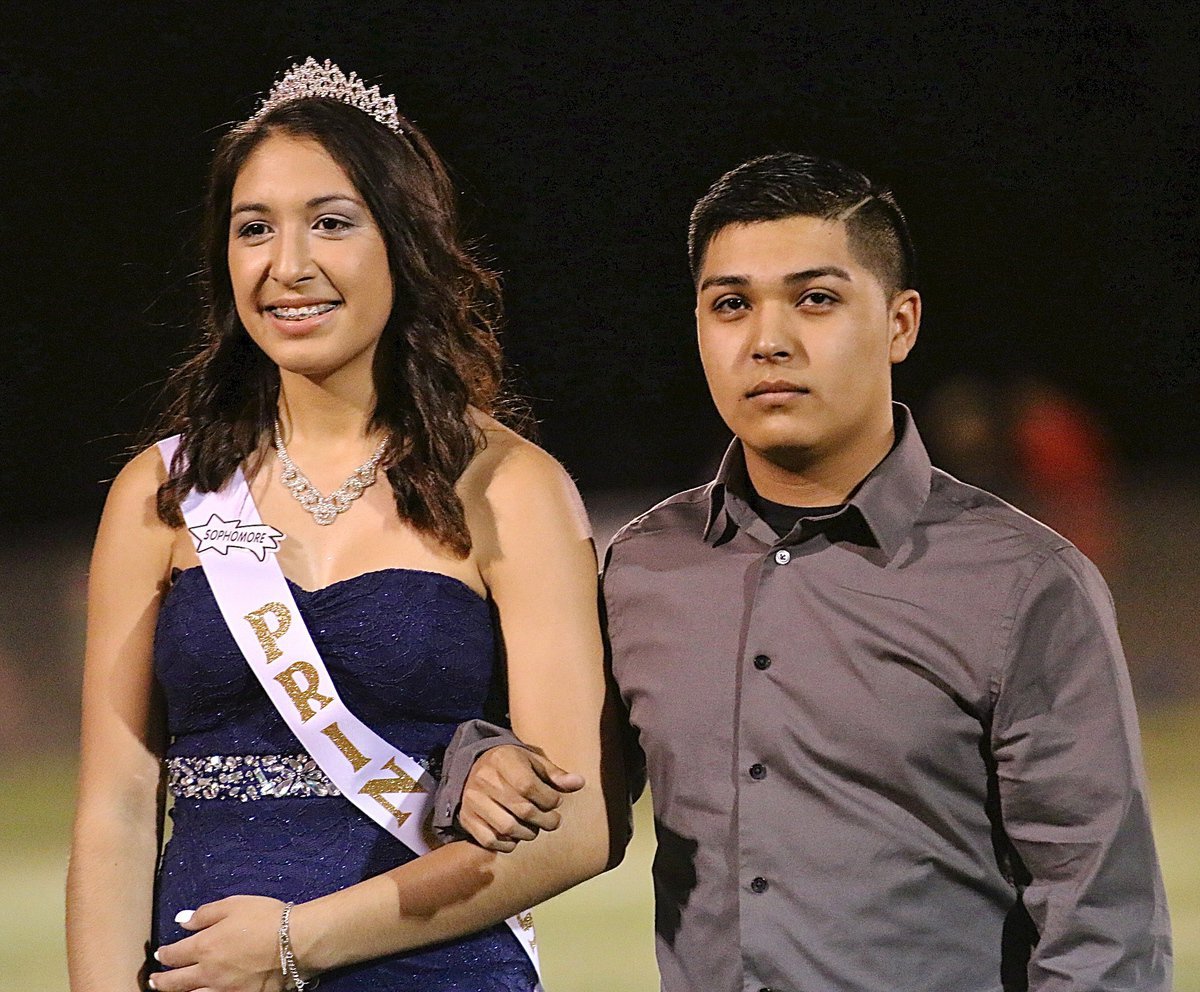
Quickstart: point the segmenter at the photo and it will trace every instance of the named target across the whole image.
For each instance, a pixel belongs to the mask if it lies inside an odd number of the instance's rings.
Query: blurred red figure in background
[[[1116,464],[1105,430],[1094,412],[1056,385],[1028,375],[1005,385],[961,374],[942,382],[926,403],[926,435],[939,464],[964,481],[996,493],[1064,535],[1107,574],[1118,565],[1119,523],[1115,507]]]
[[[1022,507],[1068,538],[1101,569],[1107,572],[1118,563],[1118,527],[1114,506],[1115,465],[1108,439],[1097,417],[1088,408],[1052,384],[1029,377],[1018,381],[1012,393],[1013,413],[1011,432],[1018,487],[1023,491]]]

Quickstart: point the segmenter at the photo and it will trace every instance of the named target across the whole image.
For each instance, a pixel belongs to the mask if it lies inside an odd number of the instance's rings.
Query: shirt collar
[[[851,493],[847,503],[857,509],[879,546],[890,559],[903,544],[929,495],[931,483],[931,462],[909,410],[904,404],[893,403],[896,440],[890,452]],[[744,454],[741,441],[735,437],[724,456],[716,477],[708,487],[709,511],[703,537],[711,544],[717,543],[730,528],[744,527],[755,536],[767,532],[774,536],[752,513],[738,494],[747,484]]]

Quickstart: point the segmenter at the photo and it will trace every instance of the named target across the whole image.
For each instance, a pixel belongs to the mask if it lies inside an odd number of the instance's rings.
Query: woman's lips
[[[319,315],[331,310],[336,306],[336,302],[322,302],[294,306],[274,305],[267,308],[274,314],[282,319],[299,320]]]
[[[266,307],[264,311],[270,323],[282,333],[290,335],[302,334],[315,329],[325,322],[327,318],[339,308],[341,304],[336,302],[324,302],[317,304],[308,304],[301,306],[288,306],[276,305]]]

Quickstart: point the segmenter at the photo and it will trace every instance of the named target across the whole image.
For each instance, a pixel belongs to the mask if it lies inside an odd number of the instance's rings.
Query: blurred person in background
[[[962,480],[1015,503],[1018,495],[1009,417],[1002,396],[1002,390],[992,383],[971,375],[958,374],[940,383],[934,388],[922,413],[923,433],[932,457],[942,469]]]
[[[327,992],[398,989],[530,992],[539,986],[527,943],[504,919],[603,869],[624,841],[624,788],[616,778],[613,831],[601,786],[601,714],[605,693],[594,552],[583,507],[568,476],[552,458],[503,424],[496,279],[466,252],[457,232],[454,192],[436,152],[390,100],[333,66],[310,61],[287,72],[254,116],[221,139],[211,168],[204,220],[205,345],[174,378],[175,400],[163,432],[180,435],[175,457],[150,447],[131,460],[112,485],[97,537],[90,578],[79,797],[68,883],[69,965],[73,992],[303,989],[318,973]],[[277,559],[299,614],[276,602],[246,616],[268,654],[287,628],[306,625],[348,708],[421,768],[434,768],[456,724],[485,711],[504,676],[513,727],[561,764],[582,771],[561,836],[511,859],[459,842],[420,857],[356,806],[329,766],[303,752],[293,733],[332,700],[308,658],[307,686],[291,666],[278,676],[297,712],[274,707],[234,636],[213,555],[253,560],[244,547],[206,545],[187,507],[244,484],[264,524],[220,521],[226,535],[285,535]],[[382,806],[423,790],[416,779],[399,774],[358,787]],[[356,773],[367,759],[334,723],[322,731]],[[173,794],[173,834],[160,858],[164,787]]]
[[[1106,574],[1118,564],[1120,528],[1114,508],[1115,468],[1111,446],[1100,421],[1093,411],[1062,389],[1039,377],[1027,375],[1018,379],[1010,391],[1012,406],[1012,437],[1022,506],[1066,536]]]
[[[713,482],[665,500],[619,532],[608,549],[602,581],[613,668],[629,716],[631,769],[649,771],[658,845],[654,865],[658,959],[664,992],[819,989],[825,992],[908,989],[1167,992],[1171,969],[1169,921],[1151,828],[1135,709],[1108,589],[1093,564],[1063,537],[1000,500],[933,467],[908,409],[891,401],[891,369],[916,343],[921,313],[906,222],[891,193],[837,162],[782,153],[748,162],[719,179],[692,212],[689,242],[700,353],[714,403],[735,437]],[[503,852],[557,824],[562,770],[498,730],[480,743],[460,735],[470,766],[451,753],[436,810],[483,845]]]
[[[1000,385],[960,374],[941,383],[932,393],[923,418],[933,456],[952,475],[1008,499],[1064,535],[1110,578],[1119,563],[1121,524],[1115,508],[1116,466],[1107,434],[1095,413],[1064,390],[1039,377],[1026,375]]]

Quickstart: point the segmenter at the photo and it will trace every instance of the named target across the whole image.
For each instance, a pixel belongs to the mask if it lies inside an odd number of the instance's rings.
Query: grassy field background
[[[65,758],[7,768],[0,783],[0,988],[0,992],[66,992],[63,944],[62,903],[74,773],[73,760]],[[649,871],[653,848],[653,825],[646,801],[636,809],[637,828],[631,849],[622,867],[557,898],[540,909],[537,916],[547,987],[552,992],[652,992],[659,986],[653,961],[652,904]],[[1200,784],[1195,747],[1200,738],[1200,702],[1151,712],[1142,720],[1158,844],[1171,905],[1176,945],[1176,992],[1200,992],[1200,859],[1195,855],[1200,825]]]
[[[83,639],[83,605],[89,535],[81,533],[72,541],[0,548],[0,992],[65,992],[63,890],[74,785],[74,757],[64,751],[74,746],[78,722],[78,665]],[[1122,516],[1127,562],[1110,576],[1143,715],[1142,725],[1157,840],[1170,902],[1175,939],[1177,992],[1200,992],[1200,756],[1200,569],[1200,530],[1177,525],[1200,515],[1200,482],[1170,483],[1151,476],[1127,495]],[[653,992],[658,986],[653,957],[652,900],[649,871],[653,850],[653,824],[645,801],[637,808],[635,837],[623,866],[552,901],[536,913],[548,988],[553,992]],[[588,506],[601,548],[616,527],[656,499],[654,493],[614,493],[589,496]],[[34,739],[58,742],[64,753],[29,747]]]

